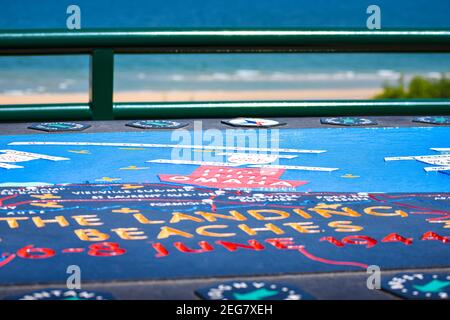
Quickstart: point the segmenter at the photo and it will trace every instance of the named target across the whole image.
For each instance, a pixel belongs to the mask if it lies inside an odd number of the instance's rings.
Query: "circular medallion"
[[[233,281],[229,282],[219,283],[196,291],[197,295],[206,300],[315,300],[310,294],[304,292],[297,288],[291,286],[278,283],[273,283],[258,281]]]
[[[383,289],[406,299],[448,299],[450,292],[450,274],[426,273],[409,273],[407,274],[398,274],[391,278],[383,284]]]
[[[450,124],[450,117],[448,116],[425,116],[421,117],[418,117],[413,120],[413,122],[427,123],[430,124],[443,125]]]
[[[336,125],[347,126],[358,126],[375,125],[378,123],[377,122],[367,118],[351,117],[336,117],[332,118],[323,118],[320,120],[322,124]]]
[[[90,291],[86,290],[66,289],[52,289],[46,289],[38,290],[30,292],[20,295],[12,297],[6,298],[6,300],[114,300],[113,296],[107,293]]]
[[[168,120],[138,120],[140,121],[136,121],[126,124],[127,126],[142,129],[177,129],[185,127],[189,124],[187,123],[181,123],[176,121]]]
[[[28,127],[30,129],[48,132],[53,132],[74,131],[82,131],[92,126],[90,126],[90,125],[78,123],[70,122],[48,122],[44,123],[40,123],[34,124]]]
[[[268,119],[254,118],[237,118],[235,119],[227,120],[223,120],[222,123],[233,126],[238,127],[254,127],[258,128],[259,127],[264,128],[273,127],[283,125],[286,123],[281,123],[277,121]]]

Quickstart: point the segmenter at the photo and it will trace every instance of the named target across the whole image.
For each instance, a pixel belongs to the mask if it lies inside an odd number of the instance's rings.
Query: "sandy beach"
[[[163,102],[186,101],[222,101],[253,100],[317,100],[340,99],[370,99],[382,90],[378,88],[360,88],[356,89],[319,89],[297,90],[267,90],[263,91],[227,90],[220,91],[210,90],[178,91],[136,91],[116,92],[113,99],[117,102]],[[59,103],[83,103],[88,101],[88,93],[43,93],[41,94],[0,94],[0,104],[6,105],[17,104],[36,104]]]

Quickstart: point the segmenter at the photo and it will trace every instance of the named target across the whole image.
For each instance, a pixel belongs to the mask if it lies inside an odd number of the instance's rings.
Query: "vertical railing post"
[[[90,85],[89,89],[90,97],[90,106],[93,120],[110,120],[114,119],[113,108],[113,97],[114,75],[114,53],[112,49],[95,49],[92,53],[90,59]]]

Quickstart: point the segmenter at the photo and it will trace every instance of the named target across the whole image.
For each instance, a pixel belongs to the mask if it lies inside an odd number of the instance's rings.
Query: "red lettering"
[[[448,243],[450,241],[449,237],[442,236],[436,233],[430,231],[425,233],[424,233],[421,238],[421,240],[433,240],[440,241],[444,243]]]
[[[367,247],[365,248],[370,248],[376,245],[377,241],[371,237],[358,235],[353,235],[351,236],[343,237],[342,242],[347,244],[364,245]]]
[[[342,242],[337,239],[333,237],[329,236],[330,237],[323,237],[319,240],[322,242],[322,241],[326,241],[338,247],[344,247],[344,244]]]
[[[232,242],[222,241],[216,241],[217,244],[224,246],[227,250],[231,251],[235,251],[239,248],[242,248],[254,250],[260,251],[258,250],[263,250],[265,247],[257,241],[255,240],[250,240],[248,241],[249,245],[240,244]]]
[[[280,249],[285,249],[296,250],[303,246],[295,245],[294,246],[293,238],[269,238],[271,239],[267,239],[264,241],[274,246],[275,248]]]
[[[35,248],[34,245],[28,245],[18,250],[17,255],[18,256],[22,258],[31,259],[43,259],[52,257],[57,253],[53,250],[48,248]]]
[[[405,244],[406,245],[410,245],[413,243],[413,239],[411,238],[406,238],[396,233],[391,233],[382,239],[382,242],[401,242]]]
[[[200,240],[199,245],[201,249],[191,249],[186,246],[181,242],[175,242],[174,245],[180,252],[187,253],[202,253],[212,251],[215,249],[207,242],[205,241],[201,241]]]
[[[126,250],[122,248],[121,249],[119,244],[118,243],[108,242],[100,242],[102,243],[98,243],[90,245],[89,248],[88,255],[93,256],[107,257],[123,255],[126,251]]]
[[[157,252],[156,257],[164,257],[169,255],[169,253],[167,249],[160,243],[156,243],[152,244],[152,246]]]

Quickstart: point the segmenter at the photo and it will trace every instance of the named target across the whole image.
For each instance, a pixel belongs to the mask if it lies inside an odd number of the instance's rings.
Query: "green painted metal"
[[[89,91],[91,111],[94,120],[110,120],[114,119],[113,108],[114,66],[114,52],[110,49],[98,49],[93,51],[90,62],[90,82]]]
[[[141,29],[119,30],[100,30],[88,29],[75,31],[59,30],[7,31],[0,31],[0,51],[4,53],[13,52],[27,52],[42,49],[54,52],[65,52],[69,49],[73,52],[91,52],[93,48],[111,48],[117,52],[143,51],[150,52],[172,49],[178,52],[189,51],[216,51],[221,48],[230,52],[236,51],[262,49],[288,51],[292,50],[303,51],[369,51],[373,52],[422,51],[432,52],[437,51],[450,51],[450,30],[333,30],[255,29],[237,30],[233,29],[165,30],[154,29],[150,30]]]
[[[0,122],[42,121],[77,120],[90,120],[92,117],[89,105],[85,104],[55,104],[41,105],[35,104],[37,105],[0,105]]]
[[[149,119],[166,118],[218,118],[242,116],[255,117],[264,116],[285,117],[294,116],[298,117],[325,116],[370,115],[376,116],[399,115],[450,115],[450,100],[390,100],[376,101],[372,100],[332,101],[263,101],[213,102],[194,103],[190,102],[164,103],[115,103],[114,110],[116,119],[128,119],[145,118]]]
[[[255,117],[264,116],[285,117],[292,116],[300,117],[315,116],[372,115],[376,116],[399,115],[450,115],[450,101],[446,100],[408,101],[375,101],[371,100],[349,101],[270,101],[214,102],[194,103],[190,102],[166,103],[114,103],[114,119],[131,119],[186,118],[218,118],[244,116]],[[16,105],[0,106],[0,122],[23,121],[88,120],[93,119],[89,104],[53,104],[51,105]]]
[[[213,53],[262,52],[436,52],[450,52],[450,30],[302,30],[284,29],[262,30],[258,29],[236,30],[211,29],[207,30],[91,30],[76,31],[58,30],[0,31],[0,55],[77,54],[87,54],[91,55],[90,78],[90,105],[55,105],[0,106],[0,121],[90,119],[101,120],[147,118],[176,118],[250,116],[326,116],[349,115],[400,115],[439,114],[448,115],[450,111],[450,104],[447,100],[387,101],[266,101],[183,103],[113,103],[114,69],[114,53],[142,53],[146,52],[181,53],[209,52]]]

